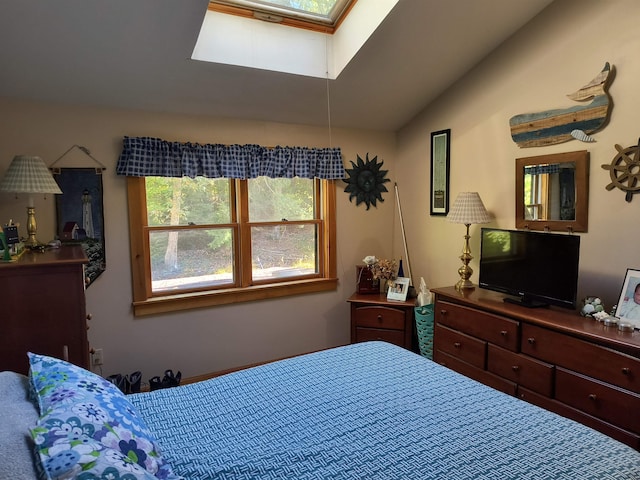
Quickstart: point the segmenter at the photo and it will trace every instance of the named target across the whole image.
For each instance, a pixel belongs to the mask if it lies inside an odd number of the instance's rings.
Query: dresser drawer
[[[553,388],[554,366],[536,359],[519,354],[514,353],[496,346],[489,344],[487,355],[487,369],[492,372],[527,388],[533,391],[549,397],[553,396]]]
[[[640,432],[640,395],[618,388],[583,375],[557,367],[556,376],[555,395],[558,400],[579,409],[584,412],[635,432]]]
[[[437,349],[434,353],[434,361],[455,371],[495,389],[501,391],[510,395],[515,396],[517,388],[516,384],[487,371],[476,368],[464,362],[453,356],[447,354]]]
[[[609,436],[634,448],[640,451],[640,436],[626,429],[595,417],[575,408],[560,402],[541,395],[537,393],[518,386],[518,398],[581,423],[604,433]]]
[[[381,306],[363,306],[354,309],[354,315],[352,319],[356,327],[363,327],[380,328],[398,330],[405,330],[405,311],[397,309]]]
[[[486,351],[486,342],[438,324],[436,324],[434,333],[437,338],[437,348],[443,352],[481,369],[485,369]]]
[[[518,351],[519,333],[519,322],[510,319],[467,307],[446,302],[440,301],[436,303],[435,312],[437,322],[512,351]]]
[[[557,365],[610,383],[634,392],[640,392],[640,359],[560,333],[524,323],[522,327],[522,334],[521,351],[526,354]]]
[[[389,330],[370,328],[356,328],[356,337],[355,342],[361,342],[377,340],[383,341],[404,347],[404,332],[395,330]]]

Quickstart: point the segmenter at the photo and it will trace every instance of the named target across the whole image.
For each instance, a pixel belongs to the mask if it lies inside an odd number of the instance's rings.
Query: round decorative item
[[[599,297],[589,296],[584,298],[582,302],[582,307],[580,312],[582,316],[594,316],[598,313],[604,311],[604,305]]]
[[[632,332],[634,331],[634,327],[633,324],[626,322],[620,322],[618,325],[618,330],[622,332]]]
[[[607,191],[614,188],[618,188],[626,193],[625,200],[630,203],[634,194],[640,191],[640,139],[638,145],[624,148],[616,144],[615,147],[618,152],[609,165],[602,165],[603,169],[609,170],[611,181],[606,187]]]
[[[351,161],[352,169],[345,169],[349,178],[342,180],[348,184],[345,188],[345,192],[350,193],[349,200],[356,199],[356,206],[362,203],[366,205],[368,211],[371,205],[376,206],[377,199],[383,203],[382,192],[389,192],[383,183],[391,181],[385,177],[389,170],[381,170],[383,162],[378,163],[377,156],[370,160],[367,152],[365,162],[357,154],[357,164]]]

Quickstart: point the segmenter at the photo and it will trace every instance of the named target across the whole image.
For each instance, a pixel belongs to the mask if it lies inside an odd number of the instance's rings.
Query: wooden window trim
[[[134,316],[141,316],[234,303],[260,300],[332,290],[337,289],[336,226],[335,180],[321,180],[323,193],[320,204],[321,215],[324,219],[319,235],[321,244],[325,245],[319,253],[320,271],[325,272],[322,278],[303,279],[283,282],[177,294],[153,297],[151,290],[151,272],[148,237],[145,233],[147,217],[145,182],[143,177],[127,177],[130,246]],[[244,249],[245,245],[236,245],[237,248]],[[246,215],[242,211],[238,215]]]
[[[337,19],[333,25],[317,21],[305,20],[298,18],[289,17],[285,16],[277,23],[285,26],[298,28],[331,35],[335,33],[354,6],[357,0],[352,0]],[[256,10],[249,8],[222,3],[209,2],[208,10],[219,13],[233,15],[245,18],[256,19]],[[274,17],[279,17],[275,13]],[[270,13],[264,12],[268,15]]]

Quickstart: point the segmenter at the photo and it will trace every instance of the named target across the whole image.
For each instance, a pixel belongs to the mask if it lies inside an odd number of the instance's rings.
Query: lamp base
[[[27,226],[27,239],[23,242],[26,249],[37,250],[43,251],[47,246],[38,241],[36,237],[37,227],[35,216],[35,208],[29,205],[27,208],[28,215]]]
[[[472,268],[468,265],[473,258],[470,251],[469,240],[470,239],[469,230],[470,224],[465,224],[466,228],[465,242],[462,254],[459,258],[460,258],[463,264],[458,270],[458,273],[461,279],[456,283],[455,288],[459,290],[471,288],[475,288],[473,284],[469,279],[473,272]]]
[[[47,248],[46,244],[41,243],[36,239],[34,243],[30,243],[24,242],[24,247],[26,250],[37,251],[43,251]]]
[[[475,286],[470,280],[466,279],[460,279],[455,285],[455,289],[458,290],[471,289],[475,288]]]

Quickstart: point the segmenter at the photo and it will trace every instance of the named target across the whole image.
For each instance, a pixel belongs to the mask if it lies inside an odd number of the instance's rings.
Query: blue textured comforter
[[[589,428],[499,392],[460,375],[418,355],[386,343],[370,342],[332,349],[245,370],[203,382],[129,397],[158,439],[175,472],[189,479],[474,479],[571,479],[640,479],[640,453]]]

